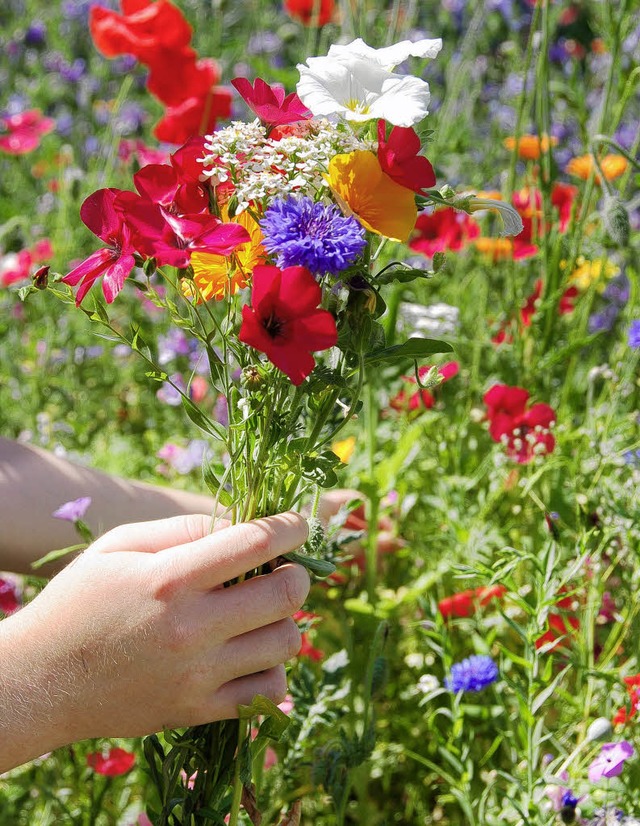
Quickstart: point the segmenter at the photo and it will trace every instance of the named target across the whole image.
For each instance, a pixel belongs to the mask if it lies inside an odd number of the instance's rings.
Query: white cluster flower
[[[304,122],[302,135],[285,136],[278,140],[267,137],[266,130],[257,119],[249,124],[236,122],[206,138],[205,148],[208,153],[201,161],[204,166],[204,174],[217,184],[230,180],[234,185],[238,203],[236,213],[246,210],[252,202],[262,202],[300,192],[312,196],[328,192],[328,187],[324,179],[330,160],[337,154],[361,150],[374,150],[375,142],[361,140],[350,130],[338,128],[324,119]]]
[[[456,335],[459,325],[459,318],[460,312],[458,308],[441,302],[429,306],[408,302],[401,302],[399,309],[399,320],[403,332],[416,337],[424,337]]]

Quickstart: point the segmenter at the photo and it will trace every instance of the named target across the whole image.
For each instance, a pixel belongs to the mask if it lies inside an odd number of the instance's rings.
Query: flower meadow
[[[288,668],[289,695],[278,707],[260,695],[234,720],[133,739],[95,740],[57,750],[0,777],[0,824],[279,824],[471,824],[476,826],[640,823],[640,603],[640,302],[638,286],[640,99],[639,3],[555,0],[443,0],[442,4],[341,0],[219,0],[72,0],[46,6],[33,0],[7,0],[1,10],[0,112],[0,432],[110,473],[210,494],[218,512],[235,523],[293,508],[309,515],[309,541],[291,557],[314,576],[308,602],[296,616],[303,646]],[[36,569],[29,577],[0,572],[0,617],[18,612],[45,584]],[[89,497],[61,503],[51,518],[74,522],[82,544],[101,532]]]

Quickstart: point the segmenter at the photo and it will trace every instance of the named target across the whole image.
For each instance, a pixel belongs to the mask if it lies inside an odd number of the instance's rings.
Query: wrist
[[[65,693],[61,686],[56,684],[56,676],[60,673],[49,644],[42,636],[42,625],[38,623],[31,606],[26,606],[16,614],[0,622],[0,660],[4,664],[0,673],[0,773],[23,764],[76,739],[67,724],[69,718],[65,706]]]

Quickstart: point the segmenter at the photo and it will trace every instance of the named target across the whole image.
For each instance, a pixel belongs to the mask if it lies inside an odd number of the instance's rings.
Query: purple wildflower
[[[628,347],[635,349],[640,349],[640,319],[636,319],[631,321],[628,332]]]
[[[329,274],[336,275],[346,269],[365,248],[364,230],[354,218],[343,216],[336,205],[328,205],[319,202],[315,203],[308,197],[291,197],[284,200],[277,200],[268,208],[260,225],[265,236],[264,245],[268,252],[275,256],[279,267],[301,266],[307,268],[315,275]]]
[[[64,520],[74,522],[82,519],[86,512],[92,501],[91,497],[86,496],[67,502],[62,505],[52,513],[52,517]]]
[[[497,680],[499,676],[499,670],[492,658],[486,655],[474,655],[458,663],[454,664],[451,669],[451,675],[445,679],[445,686],[455,693],[462,691],[478,692]]]
[[[629,300],[630,294],[630,282],[628,278],[625,274],[620,274],[609,281],[603,293],[603,298],[611,302],[621,308],[625,306]]]
[[[636,754],[633,747],[628,741],[621,741],[604,744],[601,749],[600,753],[590,765],[588,771],[589,780],[593,783],[597,783],[604,778],[609,778],[619,776],[623,770],[624,762]]]
[[[590,333],[610,332],[613,328],[618,317],[620,310],[615,304],[611,303],[606,306],[599,312],[593,314],[589,317],[588,328]]]

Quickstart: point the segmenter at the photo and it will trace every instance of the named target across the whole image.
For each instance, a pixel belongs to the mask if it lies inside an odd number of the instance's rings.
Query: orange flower
[[[407,242],[418,218],[414,194],[411,190],[397,183],[383,171],[375,154],[369,151],[358,150],[353,152],[334,156],[329,163],[329,171],[326,179],[338,203],[345,213],[356,217],[365,228],[392,240]]]
[[[610,181],[620,176],[626,171],[628,164],[627,160],[623,156],[615,154],[609,154],[600,159],[600,165],[605,178]],[[591,153],[571,159],[564,170],[568,173],[583,180],[587,180],[595,169],[594,159]],[[596,173],[595,178],[596,183],[601,184],[600,174]]]
[[[556,146],[559,140],[553,136],[549,139],[548,135],[543,135],[541,138],[535,135],[521,135],[516,144],[515,136],[508,137],[503,141],[503,145],[510,151],[514,151],[517,145],[518,156],[525,160],[535,160],[539,159],[542,153],[547,153],[550,146]]]
[[[511,258],[513,253],[513,243],[511,239],[507,238],[479,237],[474,242],[478,251],[489,256],[494,261]]]
[[[254,266],[266,262],[266,252],[262,245],[263,236],[259,226],[247,211],[244,211],[232,221],[242,226],[250,233],[250,241],[239,246],[230,257],[203,252],[194,252],[191,256],[191,263],[194,273],[194,281],[204,300],[219,300],[232,295],[248,285]],[[227,207],[222,207],[221,215],[222,221],[229,222]],[[185,294],[194,293],[187,280]]]

